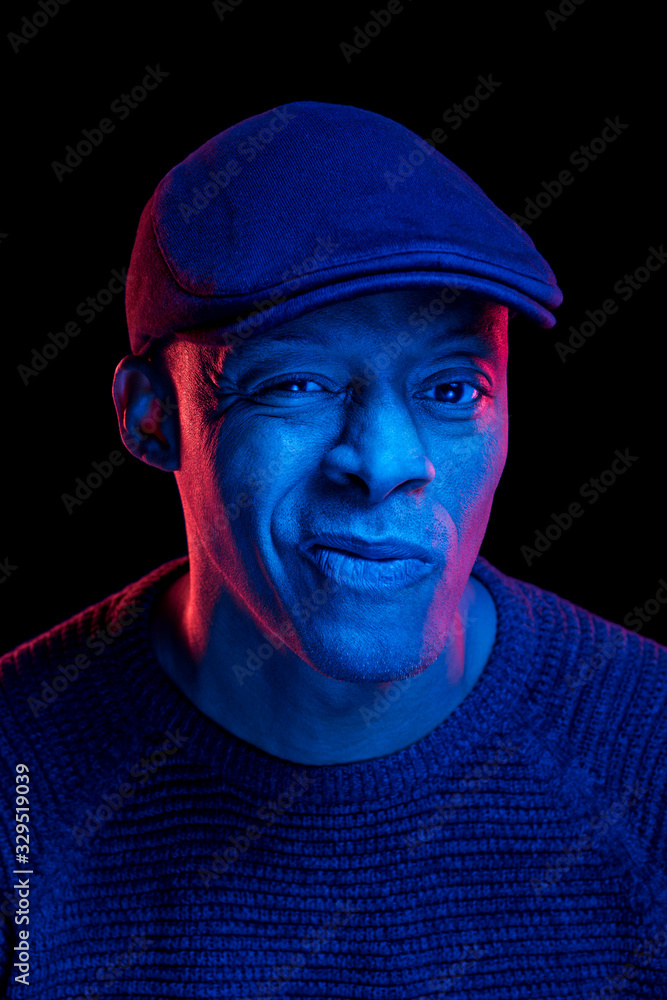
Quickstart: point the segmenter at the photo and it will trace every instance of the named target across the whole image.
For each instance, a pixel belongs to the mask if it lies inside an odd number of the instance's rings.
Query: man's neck
[[[241,682],[232,669],[234,663],[244,662],[247,651],[247,633],[230,628],[221,629],[219,642],[211,641],[210,630],[193,625],[189,572],[179,577],[156,601],[150,621],[150,637],[158,663],[184,695],[211,719],[236,736],[270,754],[300,764],[340,764],[392,754],[425,737],[464,700],[483,671],[493,646],[497,626],[495,605],[489,591],[471,575],[454,618],[447,642],[440,656],[416,676],[398,681],[350,683],[323,676],[285,646],[272,650],[268,661]]]

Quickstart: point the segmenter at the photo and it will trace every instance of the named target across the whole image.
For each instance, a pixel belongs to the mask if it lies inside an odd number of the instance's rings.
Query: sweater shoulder
[[[76,689],[75,681],[96,664],[103,664],[107,657],[115,653],[121,656],[136,623],[146,621],[150,606],[150,596],[163,579],[178,570],[188,558],[179,557],[165,563],[0,656],[0,731],[6,741],[19,732],[28,743],[31,733],[43,732],[46,721],[42,714],[43,710],[59,700],[66,701],[71,705],[71,700],[58,698],[70,688]],[[55,717],[60,713],[48,713]]]
[[[521,646],[531,655],[537,668],[527,674],[526,696],[548,716],[571,723],[573,714],[582,722],[582,710],[599,706],[594,718],[608,718],[621,712],[637,718],[648,707],[654,716],[656,703],[662,706],[667,698],[667,647],[648,637],[599,615],[550,590],[505,574],[480,557],[473,570],[491,592],[497,605],[501,602],[511,626],[513,616],[518,625],[530,633],[532,643]]]
[[[651,868],[658,867],[667,881],[667,740],[667,647],[620,624],[608,620],[551,591],[501,573],[484,561],[479,578],[510,595],[512,607],[521,608],[520,616],[531,632],[531,669],[526,672],[517,713],[552,760],[559,760],[565,781],[591,796],[626,836],[628,849]]]

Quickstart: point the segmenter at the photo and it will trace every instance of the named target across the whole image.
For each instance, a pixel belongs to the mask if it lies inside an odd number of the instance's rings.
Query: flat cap
[[[540,327],[551,328],[556,322],[552,312],[564,298],[553,273],[527,234],[492,202],[466,173],[408,128],[380,114],[350,106],[302,100],[283,105],[236,123],[199,147],[164,176],[142,212],[128,270],[126,290],[126,312],[132,353],[145,354],[156,339],[173,333],[204,343],[230,343],[336,301],[384,290],[408,287],[454,288],[478,292],[525,315]]]

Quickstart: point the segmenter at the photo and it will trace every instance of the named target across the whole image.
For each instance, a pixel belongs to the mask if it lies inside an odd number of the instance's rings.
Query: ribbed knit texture
[[[148,611],[156,592],[188,567],[186,556],[170,562],[0,659],[0,792],[3,894],[13,899],[15,764],[30,767],[30,933],[30,987],[14,982],[15,906],[5,906],[1,955],[5,997],[44,1000],[128,997],[365,1000],[565,998],[667,998],[667,850],[666,839],[667,649],[535,586],[508,577],[479,557],[473,570],[494,597],[498,615],[497,639],[485,670],[465,700],[432,733],[396,754],[342,765],[305,766],[271,756],[227,732],[192,705],[159,667],[148,639]],[[398,684],[368,700],[372,726],[402,709]],[[142,612],[98,656],[95,637],[134,603]],[[90,661],[76,676],[58,671],[84,652]]]

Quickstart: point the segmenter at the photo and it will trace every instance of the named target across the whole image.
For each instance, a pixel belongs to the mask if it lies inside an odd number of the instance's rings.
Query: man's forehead
[[[470,299],[436,311],[432,303],[443,301],[434,297],[431,289],[426,297],[423,290],[416,290],[416,295],[378,302],[379,296],[366,296],[307,313],[291,321],[253,334],[231,350],[229,346],[207,345],[205,352],[210,359],[216,361],[230,353],[237,358],[247,360],[293,347],[297,349],[319,348],[339,350],[357,346],[360,336],[367,334],[380,345],[384,342],[398,342],[421,353],[431,353],[440,349],[475,349],[488,353],[501,348],[506,338],[507,308],[489,300]]]

